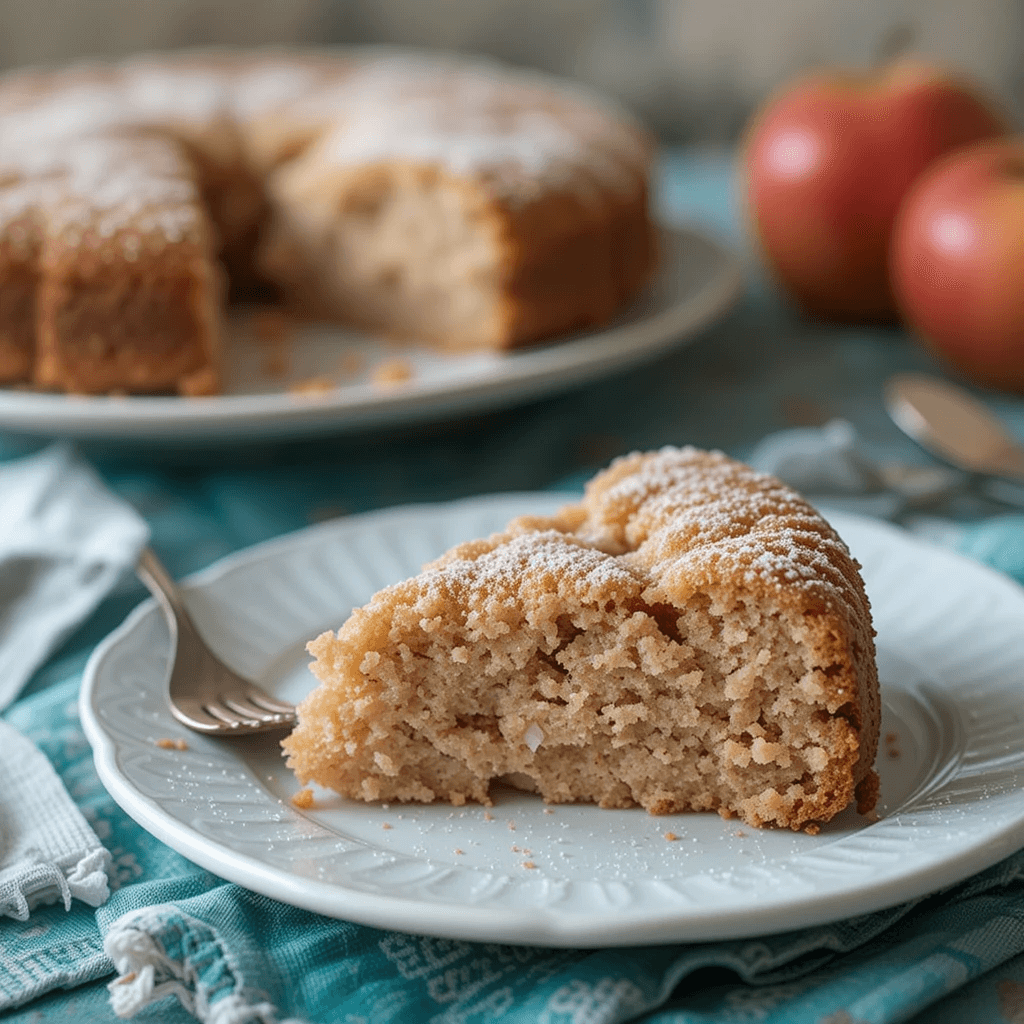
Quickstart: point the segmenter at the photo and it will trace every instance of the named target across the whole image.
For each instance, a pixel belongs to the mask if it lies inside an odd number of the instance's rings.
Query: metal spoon
[[[894,376],[885,385],[885,403],[889,415],[902,430],[934,455],[962,469],[1024,482],[1024,447],[1009,435],[1001,423],[989,409],[962,388],[941,379],[921,374],[908,373]]]

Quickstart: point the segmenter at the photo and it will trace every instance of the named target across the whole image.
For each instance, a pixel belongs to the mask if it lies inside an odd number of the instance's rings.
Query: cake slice
[[[503,534],[457,546],[414,578],[382,590],[341,627],[309,643],[319,684],[300,705],[298,725],[283,744],[295,775],[359,800],[489,802],[491,783],[501,780],[555,802],[592,801],[609,808],[639,805],[654,813],[713,810],[749,823],[813,831],[854,801],[863,813],[875,806],[879,699],[869,607],[855,561],[827,522],[790,489],[718,453],[672,448],[619,460],[589,483],[583,501],[550,518],[517,519]]]
[[[222,290],[221,272],[214,259],[212,234],[189,166],[174,144],[157,138],[91,137],[68,144],[62,150],[66,170],[57,196],[45,207],[45,235],[41,246],[35,382],[38,386],[83,393],[176,391],[182,394],[208,394],[218,390],[219,368],[218,322]]]

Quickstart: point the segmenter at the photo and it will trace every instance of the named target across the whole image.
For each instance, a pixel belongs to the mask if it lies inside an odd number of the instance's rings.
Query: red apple
[[[977,382],[1024,393],[1024,137],[988,141],[949,156],[929,169],[909,191],[895,226],[891,256],[892,282],[905,320],[931,348]]]
[[[887,271],[891,231],[901,201],[914,180],[937,158],[976,141],[1006,133],[1005,121],[971,86],[930,65],[905,60],[870,73],[825,72],[798,81],[768,103],[752,122],[744,151],[749,216],[766,257],[781,283],[807,312],[826,319],[889,320],[896,314]]]

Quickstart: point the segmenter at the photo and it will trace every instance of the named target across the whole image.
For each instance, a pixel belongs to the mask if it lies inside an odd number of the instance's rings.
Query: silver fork
[[[171,634],[173,663],[169,677],[168,694],[170,709],[175,718],[189,728],[206,734],[239,736],[282,728],[294,724],[296,717],[295,706],[271,696],[262,689],[229,668],[213,654],[196,628],[186,608],[180,591],[165,568],[151,549],[147,548],[142,552],[135,572],[156,599],[164,614]]]

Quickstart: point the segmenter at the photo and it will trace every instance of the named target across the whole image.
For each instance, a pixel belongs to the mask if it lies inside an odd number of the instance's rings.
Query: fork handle
[[[155,598],[162,609],[176,641],[180,632],[196,631],[179,589],[171,576],[152,549],[146,546],[141,553],[136,568],[136,574]]]

